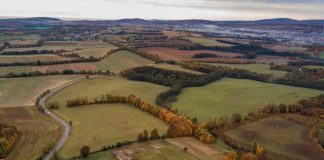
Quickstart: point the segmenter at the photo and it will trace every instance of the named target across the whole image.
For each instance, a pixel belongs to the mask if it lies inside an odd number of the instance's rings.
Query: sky
[[[252,20],[273,18],[277,18],[310,19],[324,19],[324,0],[2,0],[1,4],[0,15],[2,17],[46,17],[69,18],[92,19],[113,19],[132,18],[155,19],[197,19],[220,20]]]

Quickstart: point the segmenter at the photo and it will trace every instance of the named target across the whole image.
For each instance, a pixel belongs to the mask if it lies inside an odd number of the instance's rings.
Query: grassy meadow
[[[116,76],[110,76],[108,77],[104,77],[93,79],[83,81],[68,87],[56,94],[47,101],[49,102],[53,102],[57,101],[61,107],[66,106],[66,102],[67,100],[79,97],[86,97],[90,100],[103,94],[123,95],[126,96],[133,94],[152,104],[155,104],[155,99],[158,94],[169,89],[166,87],[159,85],[144,82],[134,81],[129,80]]]
[[[164,63],[157,63],[159,64],[155,64],[154,67],[163,69],[168,70],[172,70],[176,71],[185,72],[196,74],[200,74],[199,75],[203,74],[202,72],[194,71],[195,70],[186,69],[179,65],[168,64]]]
[[[75,75],[71,75],[73,76],[46,76],[38,77],[20,78],[0,79],[0,108],[3,107],[26,106],[24,105],[34,105],[36,99],[40,94],[48,89],[52,88],[56,86],[67,82],[73,80],[83,77],[84,76]]]
[[[27,107],[22,107],[0,108],[0,123],[5,123],[10,125],[14,125],[20,133],[18,140],[15,147],[6,159],[22,160],[31,159],[35,159],[39,158],[42,154],[45,148],[56,143],[59,138],[61,133],[61,129],[60,125],[56,123],[53,119],[43,114],[34,106]]]
[[[226,66],[226,67],[242,69],[248,70],[252,72],[260,73],[265,74],[271,74],[276,77],[283,77],[285,76],[287,72],[283,71],[274,70],[270,70],[270,66],[265,64],[231,64],[213,63],[207,63],[205,64],[216,66]]]
[[[287,157],[287,159],[310,160],[317,160],[324,159],[324,155],[319,152],[310,138],[309,140],[309,133],[310,129],[307,127],[285,119],[278,117],[270,117],[235,128],[225,132],[225,134],[233,140],[243,145],[253,146],[254,142],[257,142],[257,144],[265,148],[266,152],[270,152],[281,155]]]
[[[87,145],[93,150],[97,150],[106,145],[110,145],[127,140],[136,140],[138,134],[143,132],[144,128],[150,131],[155,128],[157,128],[160,134],[166,133],[168,126],[168,124],[161,120],[139,109],[129,105],[123,104],[102,104],[98,105],[92,105],[72,108],[62,107],[54,111],[56,113],[65,119],[72,122],[72,133],[67,142],[59,153],[64,159],[72,156],[76,156],[80,154],[80,150],[82,146]]]
[[[177,98],[178,100],[174,102],[172,106],[177,109],[182,113],[186,113],[193,117],[197,116],[200,121],[206,120],[212,118],[227,115],[231,115],[236,112],[244,115],[247,113],[270,103],[276,104],[283,103],[289,104],[302,99],[317,96],[324,93],[318,90],[287,86],[283,85],[266,83],[250,80],[245,80],[226,78],[221,79],[221,80],[214,82],[202,87],[197,87],[185,88]]]
[[[113,72],[120,72],[120,71],[132,68],[139,66],[147,65],[151,65],[155,63],[154,62],[145,58],[142,57],[134,53],[125,50],[123,51],[119,51],[112,54],[101,61],[102,62],[96,63],[96,65],[99,70],[103,70],[104,71],[108,69],[109,70]]]

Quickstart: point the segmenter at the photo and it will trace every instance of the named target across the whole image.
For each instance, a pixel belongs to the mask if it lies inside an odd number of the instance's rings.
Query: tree
[[[255,154],[256,154],[257,148],[257,143],[255,142],[253,146],[253,148],[252,152]]]
[[[88,146],[83,146],[80,151],[80,155],[85,158],[89,156],[88,155],[90,154],[90,147]]]
[[[145,129],[144,128],[143,139],[145,141],[147,141],[149,138],[148,131]]]
[[[238,113],[234,113],[231,118],[231,121],[233,124],[237,124],[241,122],[242,120],[242,115]]]
[[[139,133],[137,137],[137,142],[143,142],[144,141],[144,137],[143,133]]]
[[[158,139],[160,137],[157,129],[156,128],[151,131],[151,135],[150,139]]]
[[[181,119],[172,123],[167,131],[167,136],[172,138],[176,137],[187,136],[192,136],[193,132],[192,125],[188,120],[184,119]]]

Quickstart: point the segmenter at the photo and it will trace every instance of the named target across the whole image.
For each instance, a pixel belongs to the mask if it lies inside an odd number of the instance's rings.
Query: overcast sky
[[[129,18],[160,19],[199,19],[222,20],[249,20],[284,17],[298,19],[324,19],[324,0],[2,0],[0,12],[0,16],[5,17],[9,16],[20,17],[46,17],[73,18],[116,19]]]

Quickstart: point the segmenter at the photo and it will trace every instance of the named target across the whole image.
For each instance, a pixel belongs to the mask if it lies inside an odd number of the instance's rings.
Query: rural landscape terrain
[[[324,160],[324,20],[269,19],[253,21],[171,20],[122,19],[118,20],[67,20],[45,17],[28,18],[0,19],[0,159],[15,160],[192,160]]]

